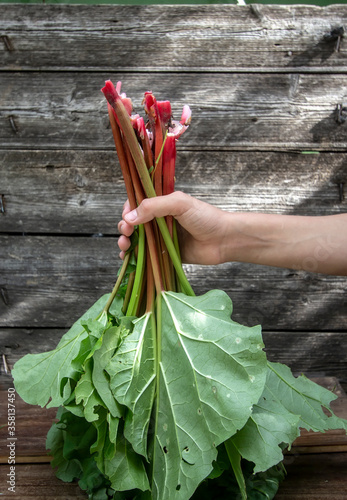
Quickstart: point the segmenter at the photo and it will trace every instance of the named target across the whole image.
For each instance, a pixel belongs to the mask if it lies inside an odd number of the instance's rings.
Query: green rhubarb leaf
[[[79,319],[74,324],[68,332],[63,336],[55,349],[47,352],[36,354],[28,354],[15,363],[12,372],[14,379],[14,384],[17,392],[24,401],[30,404],[51,407],[58,407],[71,396],[72,388],[71,381],[77,381],[80,376],[80,366],[73,365],[73,361],[78,357],[81,351],[81,343],[87,338],[88,334],[82,325],[86,320],[98,317],[102,311],[109,296],[108,294],[102,297]]]
[[[99,418],[99,414],[94,410],[100,406],[105,406],[102,400],[98,394],[95,388],[92,380],[93,364],[93,359],[89,358],[85,364],[85,373],[81,377],[76,386],[75,391],[75,396],[77,406],[81,403],[83,404],[83,411],[85,419],[89,422],[93,422]]]
[[[283,480],[285,476],[285,470],[282,464],[272,467],[265,472],[253,474],[253,463],[242,460],[242,472],[244,479],[246,488],[247,500],[272,500],[275,496],[278,490],[280,484]],[[213,480],[210,479],[203,481],[190,500],[203,500],[220,499],[241,500],[240,490],[235,475],[230,466],[225,468],[222,462],[223,473]],[[218,463],[219,461],[220,450],[218,456]]]
[[[119,418],[115,417],[112,416],[111,413],[108,413],[107,416],[107,420],[109,427],[109,438],[111,442],[112,443],[116,443],[118,430],[119,422]]]
[[[78,417],[84,418],[84,412],[83,405],[81,404],[76,404],[75,395],[75,391],[73,391],[69,398],[64,402],[63,407],[73,414]]]
[[[299,416],[288,412],[280,405],[270,400],[266,387],[258,404],[254,405],[252,414],[244,427],[229,439],[237,449],[243,458],[255,463],[254,472],[264,471],[283,460],[283,456],[281,444],[291,445],[291,444],[299,434],[299,430],[298,425],[300,418]]]
[[[300,428],[311,429],[318,432],[323,432],[329,429],[347,429],[346,425],[347,421],[338,417],[331,413],[330,406],[331,401],[336,398],[334,394],[303,376],[295,378],[288,367],[282,364],[269,362],[266,384],[262,395],[258,403],[254,405],[252,415],[245,425],[231,440],[242,456],[255,464],[254,473],[266,470],[283,460],[283,455],[282,451],[285,446],[290,446],[295,439],[300,433]],[[330,416],[323,412],[322,406],[329,410]]]
[[[111,391],[110,384],[110,378],[108,374],[105,370],[110,360],[119,346],[122,340],[128,333],[123,327],[111,327],[105,331],[102,340],[102,344],[100,348],[94,352],[93,359],[92,383],[107,409],[109,410],[113,417],[122,417],[123,411],[121,407],[115,399]]]
[[[135,320],[133,332],[125,339],[107,366],[106,369],[110,376],[110,384],[114,396],[120,404],[127,406],[129,410],[126,417],[124,431],[124,436],[132,445],[135,451],[147,457],[147,436],[152,410],[155,386],[155,343],[154,339],[155,327],[153,313],[148,313],[139,319]]]
[[[78,485],[89,494],[88,498],[108,500],[109,496],[107,493],[113,494],[110,488],[110,482],[101,472],[98,468],[95,460],[95,456],[89,453],[89,449],[97,437],[97,431],[93,425],[86,422],[84,418],[78,418],[62,407],[60,407],[57,414],[58,422],[53,424],[47,435],[46,447],[54,457],[51,464],[55,471],[57,477],[66,482],[70,482],[76,479],[79,479]],[[71,440],[76,446],[67,444]],[[65,455],[67,450],[69,456]]]
[[[212,471],[212,463],[217,454],[216,447],[229,438],[244,426],[251,414],[253,405],[259,400],[264,388],[267,368],[260,327],[249,328],[231,321],[232,304],[228,295],[221,291],[214,290],[200,297],[189,297],[179,293],[167,292],[162,293],[162,320],[161,347],[158,370],[156,410],[156,429],[153,448],[153,498],[163,500],[178,500],[190,498],[197,486]]]
[[[59,425],[65,433],[66,435],[64,442],[63,453],[64,457],[69,460],[78,459],[89,454],[91,443],[95,442],[96,436],[95,428],[83,418],[76,417],[75,415],[68,411],[64,411],[61,417]]]
[[[110,480],[112,488],[116,491],[125,491],[135,489],[143,491],[149,490],[150,487],[146,471],[141,456],[135,453],[130,444],[124,437],[120,431],[117,437],[115,456],[105,461],[105,475]]]
[[[310,380],[303,375],[298,377],[294,377],[289,367],[284,364],[268,362],[269,370],[266,385],[268,391],[274,401],[278,401],[287,411],[300,416],[299,427],[318,432],[324,432],[331,429],[343,429],[347,431],[347,420],[337,417],[332,411],[330,407],[331,402],[337,398],[333,393]],[[328,415],[323,411],[323,407],[328,411]]]
[[[116,448],[115,443],[112,443],[109,438],[109,427],[107,417],[107,411],[103,408],[99,410],[100,415],[98,419],[93,424],[97,431],[97,437],[96,441],[92,444],[90,448],[90,452],[92,455],[95,454],[95,460],[100,471],[104,474],[105,472],[105,461],[112,459],[116,452]]]
[[[46,448],[53,457],[50,465],[56,470],[56,474],[58,478],[65,482],[71,482],[81,474],[81,465],[77,459],[69,460],[64,457],[63,451],[64,445],[64,431],[58,423],[54,422],[47,434],[46,441]],[[60,419],[63,409],[59,408],[56,418]]]

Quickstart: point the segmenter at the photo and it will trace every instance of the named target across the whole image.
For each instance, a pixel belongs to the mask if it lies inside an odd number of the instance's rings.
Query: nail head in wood
[[[335,119],[338,124],[343,124],[347,119],[347,103],[338,103],[336,109],[336,115]]]
[[[10,123],[10,125],[14,133],[18,133],[18,129],[17,124],[14,117],[12,116],[14,115],[10,115],[8,118]]]
[[[330,33],[324,36],[324,40],[327,42],[336,42],[335,49],[336,52],[339,52],[341,44],[341,41],[345,33],[345,30],[343,26],[333,28]]]
[[[4,216],[6,212],[5,206],[4,197],[4,196],[2,193],[0,196],[0,211]]]
[[[7,51],[11,52],[15,49],[14,48],[10,39],[8,36],[9,35],[2,35],[1,38],[4,44]]]
[[[7,292],[5,288],[1,288],[0,290],[0,294],[3,301],[6,306],[9,305],[9,300]]]

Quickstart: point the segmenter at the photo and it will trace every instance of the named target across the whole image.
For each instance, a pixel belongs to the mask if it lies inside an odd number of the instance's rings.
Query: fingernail
[[[137,211],[135,208],[134,210],[129,212],[125,217],[125,219],[129,222],[134,222],[137,218],[138,216]]]

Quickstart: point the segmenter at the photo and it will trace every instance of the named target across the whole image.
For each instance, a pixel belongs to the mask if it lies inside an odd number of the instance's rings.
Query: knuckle
[[[151,200],[147,198],[145,198],[142,202],[138,208],[138,212],[140,209],[140,214],[144,216],[148,215],[151,211]]]

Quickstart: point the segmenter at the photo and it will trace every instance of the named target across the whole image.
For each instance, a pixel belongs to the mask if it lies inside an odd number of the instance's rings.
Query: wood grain
[[[346,473],[347,453],[333,453],[324,455],[324,459],[321,455],[298,455],[294,457],[288,457],[285,463],[287,474],[286,478],[281,485],[276,496],[276,500],[332,500],[345,500],[347,494]]]
[[[342,151],[347,149],[346,129],[347,123],[338,124],[336,120],[337,106],[347,99],[347,84],[344,75],[334,74],[260,74],[256,77],[251,74],[210,74],[118,73],[114,72],[101,75],[97,73],[55,72],[6,72],[1,75],[0,86],[0,143],[2,148],[57,149],[98,149],[113,148],[113,141],[109,126],[106,102],[100,90],[106,79],[122,80],[124,91],[132,98],[136,112],[142,113],[141,102],[145,91],[152,90],[160,101],[168,98],[172,101],[174,117],[179,120],[184,103],[192,107],[192,127],[181,140],[182,147],[199,150],[317,150]]]
[[[270,361],[279,362],[288,365],[295,375],[310,374],[311,378],[315,376],[334,377],[341,382],[345,389],[347,385],[347,336],[346,332],[296,331],[273,331],[263,330],[263,338],[267,356]],[[8,369],[11,370],[15,362],[26,354],[31,353],[45,352],[54,349],[68,328],[4,328],[0,329],[0,351],[5,357]],[[4,362],[0,361],[0,374],[5,372]],[[329,390],[337,390],[332,383]],[[325,382],[317,381],[323,385],[328,383],[326,378]],[[341,392],[337,395],[341,397]]]
[[[115,151],[43,150],[4,150],[0,161],[1,185],[6,214],[0,217],[0,232],[80,234],[100,234],[115,235],[126,195]],[[313,155],[296,153],[219,151],[187,151],[180,149],[176,164],[176,188],[228,211],[264,211],[268,213],[279,213],[309,215],[323,215],[345,212],[347,207],[347,197],[340,198],[339,187],[347,185],[347,153],[322,153]]]
[[[50,464],[16,464],[16,485],[15,492],[7,492],[1,495],[3,500],[22,499],[59,500],[86,500],[88,497],[79,487],[77,483],[65,483],[61,481],[55,476]],[[3,478],[8,472],[8,465],[0,465],[0,473]]]
[[[326,71],[345,72],[347,67],[347,47],[342,43],[339,51],[335,51],[336,41],[327,38],[334,28],[347,25],[347,6],[339,5],[322,8],[311,6],[276,6],[256,5],[246,6],[224,5],[195,5],[117,6],[101,5],[97,6],[47,5],[43,11],[32,5],[0,5],[0,32],[10,38],[12,50],[6,50],[5,46],[0,47],[3,52],[3,70],[49,70],[83,69],[108,72],[116,68],[120,71],[147,71],[206,72],[243,71],[247,72],[305,70],[321,72]]]
[[[112,290],[120,263],[116,238],[95,237],[17,236],[1,236],[0,257],[2,268],[0,287],[6,294],[6,300],[0,300],[0,326],[27,327],[67,327],[102,295]],[[345,330],[347,315],[345,304],[346,281],[344,277],[327,276],[308,272],[236,263],[229,263],[217,266],[184,265],[185,272],[197,295],[214,288],[223,290],[232,297],[235,312],[233,318],[241,323],[251,325],[261,323],[265,329],[312,330]],[[310,261],[306,264],[310,266],[315,264]]]

